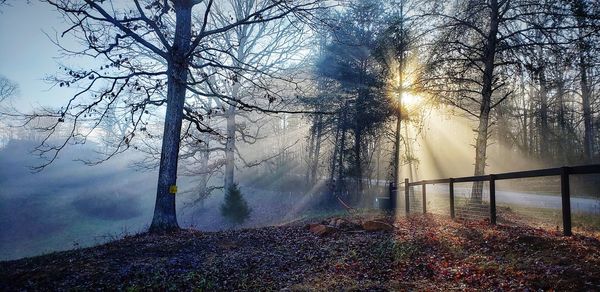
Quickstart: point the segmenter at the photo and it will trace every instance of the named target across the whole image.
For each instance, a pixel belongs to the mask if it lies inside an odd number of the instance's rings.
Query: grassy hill
[[[439,216],[417,216],[409,218],[401,218],[395,222],[393,231],[368,232],[361,229],[340,229],[324,236],[315,235],[302,223],[254,229],[214,232],[186,230],[170,235],[154,235],[142,234],[94,247],[50,254],[42,256],[0,263],[0,287],[1,291],[64,289],[71,290],[114,289],[134,291],[151,289],[158,290],[281,290],[324,290],[339,289],[382,290],[515,289],[600,290],[600,240],[594,236],[563,237],[559,233],[525,227],[491,226],[484,222],[466,223],[454,222]],[[354,223],[367,219],[363,216],[350,218]],[[393,223],[389,217],[380,219]]]

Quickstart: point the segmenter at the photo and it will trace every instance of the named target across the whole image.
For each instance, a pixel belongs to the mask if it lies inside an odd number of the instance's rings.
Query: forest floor
[[[180,290],[418,290],[540,290],[600,290],[600,237],[592,234],[563,237],[558,232],[521,226],[492,226],[484,222],[455,222],[444,216],[420,215],[396,220],[379,216],[378,220],[393,224],[393,230],[368,232],[359,228],[333,228],[328,234],[320,236],[312,233],[304,221],[283,226],[216,232],[185,230],[175,234],[162,236],[143,234],[129,237],[103,245],[0,263],[0,291],[27,290]],[[352,222],[364,221],[379,215],[346,216]]]

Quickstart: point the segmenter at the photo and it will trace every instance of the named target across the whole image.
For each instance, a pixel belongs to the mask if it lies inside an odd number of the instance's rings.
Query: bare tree
[[[7,78],[1,75],[0,76],[0,102],[4,101],[5,100],[18,94],[18,85]]]
[[[215,108],[225,107],[224,117],[226,121],[225,131],[221,131],[225,139],[223,146],[225,157],[225,169],[224,186],[226,190],[234,184],[235,157],[240,155],[235,144],[239,142],[253,143],[260,138],[260,119],[243,110],[239,109],[241,103],[248,103],[257,106],[274,108],[276,101],[282,101],[285,97],[283,93],[277,91],[273,84],[278,82],[280,87],[295,87],[293,78],[294,68],[301,64],[301,51],[306,48],[305,25],[287,18],[283,18],[272,21],[256,23],[237,27],[227,32],[220,38],[215,40],[216,46],[222,53],[220,59],[223,64],[229,67],[217,72],[215,78],[217,82],[211,83],[199,90],[200,97],[219,95],[227,95],[230,102],[215,99]],[[226,25],[231,19],[238,20],[255,10],[259,10],[269,6],[272,1],[268,0],[245,1],[241,0],[228,0],[222,2],[220,8],[215,10],[215,21],[220,25]],[[218,89],[215,85],[220,84]],[[253,125],[252,129],[248,124]]]
[[[428,15],[441,18],[440,33],[433,48],[431,67],[428,87],[445,102],[463,110],[479,121],[476,130],[474,175],[481,175],[485,173],[488,142],[493,110],[515,92],[509,85],[510,67],[519,63],[515,56],[515,49],[538,44],[529,40],[526,35],[532,31],[541,31],[540,26],[532,25],[528,16],[543,13],[543,5],[539,5],[532,1],[524,0],[519,1],[501,0],[476,1],[466,0],[443,11],[437,11]],[[481,202],[482,183],[474,183],[472,199]]]
[[[584,133],[583,142],[585,159],[588,161],[593,160],[595,152],[592,105],[592,87],[593,82],[589,76],[594,66],[594,51],[593,36],[598,34],[599,25],[597,19],[598,15],[594,15],[593,5],[593,1],[577,0],[571,1],[571,10],[577,25],[577,42],[578,62],[581,99],[583,111]]]
[[[54,78],[58,86],[78,87],[78,91],[58,113],[48,110],[28,115],[30,120],[40,117],[56,117],[56,124],[47,128],[48,136],[36,150],[41,155],[46,155],[50,164],[70,140],[85,140],[91,131],[76,132],[77,124],[87,122],[86,128],[95,129],[111,107],[118,101],[128,106],[123,109],[130,113],[130,129],[107,159],[128,149],[147,123],[149,112],[166,104],[155,210],[150,232],[164,232],[178,229],[175,207],[175,200],[178,160],[183,120],[191,120],[199,132],[213,132],[203,121],[201,114],[184,108],[188,90],[207,81],[208,77],[200,73],[206,68],[224,65],[211,58],[216,50],[208,40],[237,27],[295,16],[301,16],[314,7],[314,1],[272,1],[260,8],[248,10],[246,14],[225,23],[216,22],[215,9],[219,4],[212,0],[139,1],[123,2],[83,0],[46,0],[59,11],[70,26],[62,32],[60,36],[69,35],[81,42],[81,47],[77,49],[62,47],[66,53],[80,57],[88,57],[103,61],[93,68],[63,68],[65,74]],[[52,145],[48,143],[58,124],[64,122],[71,122],[71,133],[63,144]],[[201,15],[197,19],[192,15]],[[56,43],[60,44],[57,36]]]

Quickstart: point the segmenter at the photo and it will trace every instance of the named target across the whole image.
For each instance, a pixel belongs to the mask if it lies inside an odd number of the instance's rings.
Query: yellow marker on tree
[[[177,186],[175,185],[171,185],[169,189],[169,192],[172,194],[176,194],[177,192]]]

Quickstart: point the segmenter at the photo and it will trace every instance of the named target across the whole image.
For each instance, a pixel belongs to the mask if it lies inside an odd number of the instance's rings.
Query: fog
[[[37,19],[22,26],[0,25],[4,45],[0,46],[1,79],[9,90],[0,100],[0,261],[92,245],[146,231],[154,218],[155,231],[178,231],[177,225],[196,228],[204,232],[284,224],[325,212],[343,212],[347,204],[354,208],[372,208],[376,196],[387,196],[390,182],[400,187],[405,178],[414,181],[596,163],[600,162],[598,91],[598,36],[584,31],[568,7],[527,5],[533,12],[506,0],[500,8],[473,1],[450,3],[431,1],[405,1],[407,6],[385,1],[309,1],[303,4],[273,5],[272,1],[229,1],[200,1],[183,25],[193,32],[185,36],[175,34],[180,14],[156,1],[144,7],[131,3],[104,1],[81,6],[97,18],[71,8],[70,2],[44,3],[21,1],[3,7],[7,12],[0,24],[16,23],[25,16]],[[547,198],[555,210],[560,185],[557,177],[498,182],[499,201],[531,192],[524,205]],[[571,176],[575,207],[584,210],[599,200],[600,178]],[[235,225],[222,216],[220,208],[236,183],[251,210],[245,222]],[[541,30],[556,15],[564,15],[570,27]],[[481,190],[464,183],[461,196],[477,199]],[[161,25],[149,25],[145,15],[154,15]],[[502,10],[508,17],[488,22],[489,15],[502,15]],[[190,45],[189,52],[180,52],[178,42]],[[92,167],[85,163],[99,160],[107,160]],[[588,209],[599,214],[599,203]],[[176,70],[186,78],[171,78]],[[113,12],[118,19],[102,19]],[[547,16],[534,21],[530,15]]]
[[[89,246],[145,231],[151,221],[156,191],[157,171],[140,171],[131,165],[143,157],[138,153],[128,152],[98,165],[89,166],[77,160],[96,156],[99,145],[92,143],[65,148],[58,159],[40,172],[33,172],[31,168],[44,162],[29,152],[40,142],[24,140],[10,140],[0,151],[0,201],[0,260],[8,260],[75,248]],[[182,227],[193,227],[203,231],[214,231],[235,228],[245,228],[279,224],[293,221],[308,215],[306,211],[318,198],[319,194],[307,196],[297,191],[269,191],[264,188],[275,188],[272,184],[277,180],[272,177],[267,181],[258,176],[249,175],[241,185],[242,191],[252,210],[250,218],[241,225],[233,225],[220,216],[219,207],[223,200],[222,191],[215,191],[208,199],[193,203],[197,197],[192,191],[196,177],[179,176],[178,184],[182,191],[178,196],[178,219]],[[278,189],[286,189],[279,184]]]
[[[40,141],[12,139],[0,149],[0,201],[0,259],[8,260],[79,247],[89,246],[145,231],[152,219],[156,189],[157,172],[138,169],[133,165],[145,156],[132,150],[116,156],[101,164],[89,166],[78,160],[95,157],[102,146],[93,142],[66,147],[60,154],[57,160],[39,172],[33,172],[31,168],[44,162],[30,152]],[[283,224],[310,217],[323,211],[320,204],[327,195],[327,174],[323,171],[316,185],[306,185],[305,180],[306,166],[302,163],[306,129],[303,119],[296,119],[295,128],[285,135],[273,136],[256,144],[241,146],[240,151],[250,160],[264,158],[284,146],[289,156],[281,162],[281,156],[268,160],[255,167],[239,167],[237,178],[244,196],[252,210],[250,218],[241,225],[231,224],[220,215],[219,207],[223,202],[223,190],[213,191],[210,196],[202,200],[197,200],[197,175],[179,175],[178,184],[182,191],[177,194],[178,219],[182,227],[192,227],[206,232],[237,228],[247,228]],[[412,150],[416,158],[412,165],[406,164],[401,173],[412,180],[465,176],[471,175],[473,150],[468,142],[473,138],[468,119],[439,113],[423,116],[424,127],[418,128],[417,124],[409,124],[407,135],[414,141]],[[559,189],[558,178],[539,178],[498,183],[499,199],[512,201],[525,193],[533,194],[523,198],[538,202],[536,194],[557,196]],[[531,168],[541,162],[530,160],[516,152],[507,153],[498,145],[491,146],[489,165],[491,172],[513,171]],[[372,207],[376,196],[386,196],[389,168],[381,166],[378,182],[364,193],[363,198],[355,207]],[[582,180],[575,177],[573,183],[573,196],[598,197],[593,189],[598,177],[592,177]],[[439,200],[445,206],[445,187],[441,186],[439,198],[431,196],[430,200]],[[213,185],[223,184],[218,174],[208,182]],[[333,205],[334,210],[343,211],[343,207]],[[575,211],[580,208],[574,200]]]
[[[414,165],[406,164],[401,171],[405,177],[416,180],[468,176],[473,175],[473,163],[475,155],[475,149],[473,145],[475,134],[473,130],[476,126],[476,121],[458,113],[450,107],[440,107],[422,111],[417,122],[408,123],[407,135],[410,142],[412,155],[416,158]],[[499,173],[540,168],[558,163],[550,163],[534,158],[511,147],[505,146],[504,141],[499,141],[497,136],[490,136],[491,142],[488,148],[488,157],[487,161],[488,173]]]
[[[41,172],[33,173],[30,168],[42,162],[28,152],[36,146],[36,142],[11,140],[0,151],[0,183],[2,187],[0,191],[0,223],[3,227],[0,232],[0,258],[11,259],[39,254],[50,251],[70,249],[79,246],[84,246],[105,241],[111,237],[117,237],[122,233],[140,231],[152,216],[152,201],[155,190],[154,183],[147,183],[156,179],[155,173],[148,172],[144,173],[132,171],[128,166],[128,158],[121,157],[95,167],[87,166],[80,162],[72,160],[94,154],[91,144],[64,152],[54,163]]]

